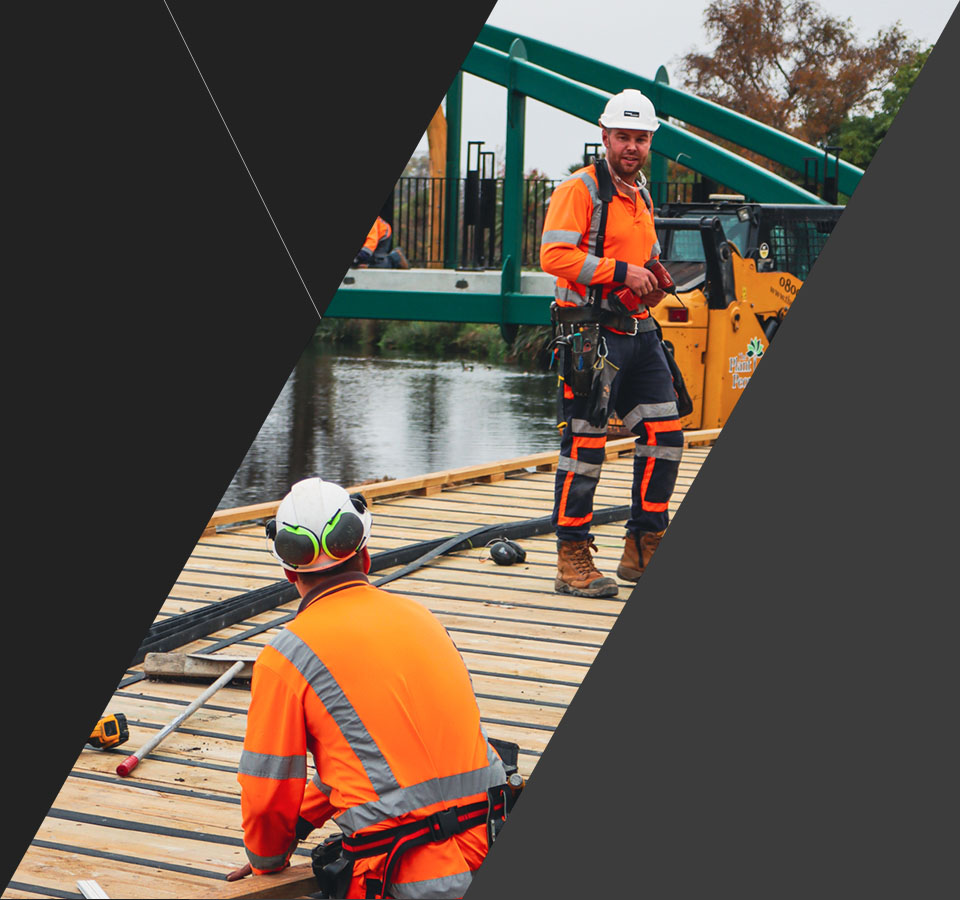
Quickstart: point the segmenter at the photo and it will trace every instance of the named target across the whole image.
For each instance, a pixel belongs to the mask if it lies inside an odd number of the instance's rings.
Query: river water
[[[360,357],[312,344],[301,357],[219,505],[219,509],[280,499],[294,481],[315,475],[348,486],[372,479],[399,478],[556,449],[559,445],[555,423],[556,375],[475,361],[445,360],[384,356]]]

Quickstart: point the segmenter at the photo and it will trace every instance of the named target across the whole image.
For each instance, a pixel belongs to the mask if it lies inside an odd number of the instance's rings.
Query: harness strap
[[[594,253],[598,258],[602,258],[605,240],[605,234],[609,205],[612,199],[613,191],[613,186],[606,163],[599,160],[594,160],[594,170],[598,186],[598,194],[601,204],[601,213],[594,248]],[[599,307],[602,293],[602,285],[594,285],[590,290],[593,305]]]
[[[347,859],[352,860],[386,854],[382,882],[382,893],[386,894],[394,870],[403,854],[415,847],[428,843],[441,842],[486,822],[490,813],[505,815],[505,802],[492,805],[487,799],[474,803],[442,810],[417,821],[365,834],[357,834],[342,837],[342,853]]]

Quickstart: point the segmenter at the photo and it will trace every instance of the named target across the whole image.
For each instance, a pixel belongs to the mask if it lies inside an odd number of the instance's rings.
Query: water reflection
[[[346,485],[374,478],[403,477],[555,449],[555,375],[524,372],[516,368],[455,360],[351,356],[313,345],[301,358],[220,503],[219,509],[278,499],[293,481],[315,474]]]

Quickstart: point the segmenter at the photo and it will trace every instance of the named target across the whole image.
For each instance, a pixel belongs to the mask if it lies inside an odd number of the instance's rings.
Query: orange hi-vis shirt
[[[283,868],[296,845],[295,829],[299,815],[318,827],[331,817],[345,834],[369,833],[420,819],[437,811],[485,799],[487,788],[505,783],[504,766],[484,735],[468,671],[455,645],[439,621],[420,604],[371,586],[364,575],[354,572],[333,577],[305,597],[296,618],[262,650],[254,666],[248,722],[239,771],[245,851],[256,874]],[[387,890],[391,896],[462,896],[488,849],[483,824],[443,841],[413,848],[401,858]],[[356,859],[350,896],[363,896],[364,878],[380,878],[384,861],[383,856]],[[315,761],[316,775],[307,783],[307,752]]]
[[[660,248],[653,221],[652,204],[645,202],[650,195],[640,189],[634,194],[615,187],[608,209],[602,258],[594,254],[602,207],[593,165],[578,170],[555,189],[548,204],[541,241],[540,264],[543,271],[556,276],[556,302],[562,306],[583,306],[589,301],[588,290],[593,285],[602,285],[601,298],[605,298],[610,286],[623,284],[628,263],[643,266],[650,260],[659,258]],[[635,315],[636,319],[649,316],[648,307],[641,305]]]
[[[389,223],[378,216],[370,230],[363,244],[363,248],[368,250],[374,252],[380,241],[390,237],[392,233],[392,229]]]

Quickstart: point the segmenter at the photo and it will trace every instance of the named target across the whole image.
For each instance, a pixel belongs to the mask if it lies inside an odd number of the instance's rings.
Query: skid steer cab
[[[752,376],[843,210],[842,206],[757,204],[734,199],[694,204],[663,204],[655,221],[662,250],[661,260],[676,284],[680,301],[669,295],[651,311],[662,327],[664,340],[672,350],[694,404],[692,412],[681,421],[685,430],[722,427]],[[626,434],[619,419],[610,419],[609,435]]]

